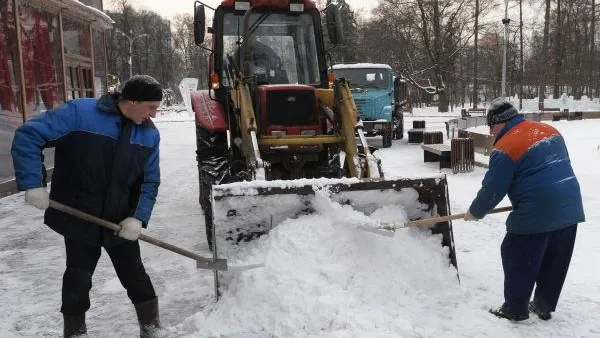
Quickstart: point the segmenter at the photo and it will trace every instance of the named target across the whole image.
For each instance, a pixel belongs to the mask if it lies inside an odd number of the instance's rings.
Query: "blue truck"
[[[382,146],[386,148],[391,147],[393,139],[403,139],[403,117],[401,103],[397,98],[398,90],[391,66],[385,64],[363,63],[355,64],[341,64],[333,65],[332,69],[337,78],[345,78],[349,83],[354,101],[363,124],[363,130],[367,136],[382,136]]]

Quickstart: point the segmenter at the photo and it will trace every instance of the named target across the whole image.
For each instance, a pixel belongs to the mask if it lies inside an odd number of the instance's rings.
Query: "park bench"
[[[424,128],[414,128],[407,131],[408,137],[408,143],[422,143],[423,141],[424,134],[425,130]]]
[[[469,108],[468,112],[471,113],[479,113],[483,114],[486,113],[487,109],[482,107],[480,108]]]
[[[423,120],[414,120],[413,123],[413,129],[425,129],[425,121]]]
[[[485,115],[486,111],[486,108],[469,108],[468,110],[464,108],[462,108],[461,111],[461,117],[470,117],[472,113],[478,113],[484,115]]]
[[[407,131],[408,137],[408,143],[423,143],[424,134],[425,130],[425,121],[423,120],[414,120],[413,123],[413,128]]]
[[[446,168],[451,168],[451,146],[444,144],[423,144],[422,147],[424,151],[424,162],[435,162],[439,161],[440,164],[439,169]]]
[[[444,143],[443,140],[443,132],[441,131],[425,131],[423,134],[423,144],[439,144]]]

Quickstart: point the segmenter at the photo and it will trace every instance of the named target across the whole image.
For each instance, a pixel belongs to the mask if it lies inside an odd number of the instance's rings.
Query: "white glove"
[[[142,225],[141,221],[133,217],[128,217],[119,223],[122,229],[118,232],[118,236],[128,240],[134,241],[138,239],[141,233]]]
[[[474,216],[469,212],[471,211],[467,211],[467,212],[464,217],[464,220],[467,221],[478,221],[479,219]]]
[[[25,195],[25,202],[41,210],[45,210],[49,205],[49,195],[46,187],[37,187],[39,188],[34,188],[26,190]]]

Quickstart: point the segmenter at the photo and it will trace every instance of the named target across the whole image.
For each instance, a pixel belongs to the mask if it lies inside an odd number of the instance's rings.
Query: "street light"
[[[138,38],[139,38],[147,36],[149,34],[143,33],[145,34],[139,34],[132,37],[131,36],[124,33],[118,29],[115,29],[115,31],[125,37],[129,40],[129,55],[128,59],[129,69],[129,77],[131,78],[133,74],[132,73],[132,62],[133,42]]]
[[[501,97],[506,98],[506,70],[507,56],[508,34],[508,27],[510,20],[508,17],[508,0],[505,0],[505,18],[501,20],[505,27],[504,34],[503,59],[502,70]]]

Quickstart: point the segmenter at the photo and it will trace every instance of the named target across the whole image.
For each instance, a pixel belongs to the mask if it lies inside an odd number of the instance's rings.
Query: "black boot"
[[[529,305],[529,311],[536,314],[539,318],[546,321],[547,320],[551,319],[551,315],[550,312],[545,312],[541,310],[538,306],[536,306],[534,302],[530,302]]]
[[[85,320],[85,314],[77,316],[72,316],[63,314],[64,324],[63,334],[64,338],[69,338],[78,336],[86,333],[87,331]]]
[[[140,327],[140,338],[150,338],[157,337],[158,330],[161,328],[159,318],[158,299],[154,297],[154,299],[140,303],[134,304],[137,315],[138,320]]]
[[[511,311],[508,308],[504,303],[500,308],[496,309],[490,309],[489,312],[495,315],[500,318],[503,318],[508,319],[512,321],[521,321],[525,320],[529,318],[529,314],[528,313],[522,314],[515,314]]]

